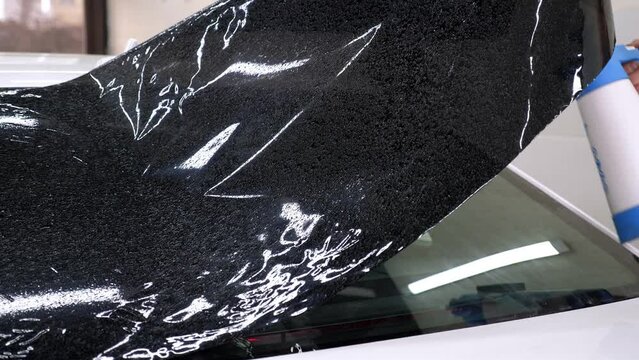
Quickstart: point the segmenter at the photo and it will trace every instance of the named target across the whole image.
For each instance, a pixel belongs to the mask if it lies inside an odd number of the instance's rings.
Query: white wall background
[[[563,113],[542,133],[533,142],[514,162],[516,166],[576,206],[599,222],[605,227],[614,232],[614,227],[588,143],[577,106],[573,104]],[[639,0],[612,0],[618,42],[627,43],[639,37]]]
[[[128,39],[133,38],[141,42],[164,30],[170,26],[187,17],[218,0],[111,0],[107,1],[109,41],[108,48],[110,54],[116,54],[121,52],[125,49]]]

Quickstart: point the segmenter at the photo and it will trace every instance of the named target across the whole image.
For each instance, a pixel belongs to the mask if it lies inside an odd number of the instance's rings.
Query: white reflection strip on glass
[[[560,252],[550,241],[546,241],[506,251],[482,258],[437,274],[425,278],[409,284],[408,288],[411,293],[415,295],[480,274],[500,268],[532,260],[553,256],[560,254]]]

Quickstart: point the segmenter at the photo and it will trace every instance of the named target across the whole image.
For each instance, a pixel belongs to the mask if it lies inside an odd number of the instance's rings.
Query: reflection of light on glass
[[[111,287],[109,288],[99,288],[65,291],[60,291],[29,295],[20,295],[9,298],[0,297],[0,316],[10,315],[20,313],[37,310],[45,310],[58,308],[66,306],[96,303],[101,302],[116,302],[122,300],[119,289]]]
[[[51,0],[41,0],[41,9],[42,13],[47,14],[49,14],[51,11]]]
[[[561,242],[553,242],[547,241],[506,251],[482,258],[440,273],[425,278],[409,284],[408,288],[412,294],[419,294],[429,290],[496,269],[523,262],[557,255],[568,250],[565,244]]]
[[[0,21],[2,21],[6,19],[6,1],[4,0],[0,0]]]

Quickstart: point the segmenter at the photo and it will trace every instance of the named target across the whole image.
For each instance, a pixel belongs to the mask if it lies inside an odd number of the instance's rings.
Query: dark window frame
[[[108,40],[107,37],[107,17],[106,0],[85,0],[84,2],[86,34],[86,54],[106,54]]]

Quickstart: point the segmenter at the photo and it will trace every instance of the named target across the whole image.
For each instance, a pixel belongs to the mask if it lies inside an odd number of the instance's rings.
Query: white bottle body
[[[579,99],[579,106],[587,133],[607,198],[620,239],[626,248],[639,257],[639,95],[630,80],[619,80],[597,89]],[[633,226],[635,214],[637,221]]]

